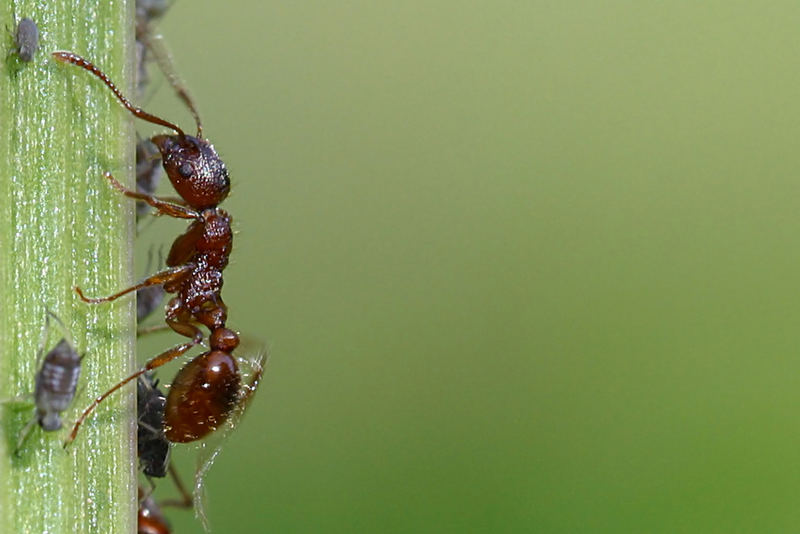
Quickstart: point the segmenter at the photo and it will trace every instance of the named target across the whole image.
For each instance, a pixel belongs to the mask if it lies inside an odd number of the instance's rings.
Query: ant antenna
[[[119,90],[110,78],[89,61],[73,53],[69,52],[58,51],[51,54],[59,61],[71,63],[88,71],[100,79],[114,94],[126,109],[138,118],[156,124],[169,128],[175,131],[182,137],[186,137],[184,131],[176,125],[149,113],[133,105]]]
[[[150,49],[153,54],[160,69],[178,96],[184,103],[187,107],[195,120],[197,127],[197,137],[202,139],[202,125],[200,117],[195,104],[184,85],[179,78],[173,62],[171,54],[167,48],[161,35],[155,35],[148,38],[144,41],[146,46]]]

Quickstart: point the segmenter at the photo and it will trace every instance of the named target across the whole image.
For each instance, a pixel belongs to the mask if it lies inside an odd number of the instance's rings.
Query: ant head
[[[163,166],[174,188],[191,208],[199,210],[216,206],[226,198],[230,189],[230,181],[226,167],[211,144],[205,140],[187,135],[159,135],[150,139],[162,153]]]

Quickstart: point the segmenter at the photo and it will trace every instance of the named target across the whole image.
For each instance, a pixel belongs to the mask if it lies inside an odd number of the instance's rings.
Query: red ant
[[[138,491],[139,497],[139,505],[137,521],[137,534],[169,534],[173,531],[161,512],[160,508],[150,496],[145,496],[144,492],[140,486]]]
[[[198,132],[196,137],[188,135],[176,125],[132,105],[111,80],[93,64],[71,52],[54,52],[53,56],[60,61],[70,63],[89,71],[103,82],[129,112],[140,119],[172,129],[178,135],[156,135],[150,140],[160,151],[164,169],[180,199],[165,199],[127,189],[109,173],[105,174],[111,185],[126,197],[144,201],[156,210],[157,214],[191,220],[188,230],[174,241],[166,261],[168,268],[147,278],[139,283],[107,297],[87,298],[79,287],[74,288],[83,301],[89,303],[109,302],[138,289],[162,284],[166,292],[177,294],[168,302],[165,321],[174,332],[191,339],[154,357],[138,370],[95,399],[76,422],[64,446],[74,440],[83,421],[104,399],[132,380],[175,359],[202,342],[204,337],[197,324],[208,327],[210,349],[195,357],[180,370],[173,381],[166,401],[164,417],[164,435],[171,442],[189,442],[201,439],[225,423],[237,407],[242,407],[257,387],[262,371],[258,361],[250,383],[243,386],[239,369],[232,353],[239,344],[239,334],[226,327],[227,307],[221,297],[223,281],[222,272],[227,265],[232,246],[231,216],[217,206],[228,196],[230,185],[227,169],[212,145],[202,137],[202,127],[194,105],[186,92],[176,85],[176,91],[195,117]]]

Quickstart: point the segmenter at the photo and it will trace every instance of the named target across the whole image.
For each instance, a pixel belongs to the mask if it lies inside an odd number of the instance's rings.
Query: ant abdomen
[[[162,164],[176,192],[185,200],[188,205],[197,210],[215,207],[226,198],[230,190],[230,181],[227,169],[214,148],[208,141],[188,135],[158,135],[151,138],[162,154]]]
[[[236,362],[232,355],[219,350],[211,350],[200,355],[185,365],[177,374],[170,387],[165,408],[165,435],[169,441],[184,443],[200,439],[214,431],[225,422],[239,403],[241,388],[241,379]]]

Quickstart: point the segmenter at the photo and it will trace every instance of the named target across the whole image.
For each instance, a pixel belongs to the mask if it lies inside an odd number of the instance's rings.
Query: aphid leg
[[[94,304],[113,301],[129,293],[145,287],[173,282],[178,280],[190,273],[195,265],[190,263],[176,267],[173,267],[152,275],[136,285],[129,287],[119,292],[106,297],[90,298],[86,297],[80,287],[75,286],[73,289],[78,293],[80,299],[87,303],[92,303]]]
[[[167,499],[158,503],[162,507],[168,507],[188,508],[192,507],[193,501],[192,495],[186,488],[173,464],[170,463],[168,470],[171,477],[180,495],[181,499]]]
[[[38,420],[34,417],[25,425],[19,434],[16,447],[14,451],[14,456],[19,456],[22,446],[30,434],[32,428],[37,421]]]
[[[202,125],[200,117],[195,104],[188,91],[179,78],[170,53],[167,48],[161,35],[154,35],[145,41],[145,45],[152,53],[160,69],[178,96],[184,103],[187,107],[195,120],[197,127],[197,137],[202,139]]]

